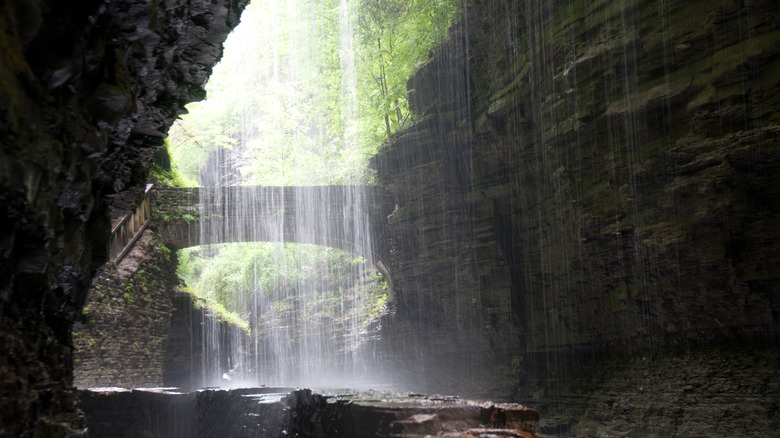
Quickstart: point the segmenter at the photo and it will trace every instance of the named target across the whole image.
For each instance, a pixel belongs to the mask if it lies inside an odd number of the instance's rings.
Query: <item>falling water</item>
[[[376,336],[377,320],[384,308],[382,283],[374,264],[362,169],[330,169],[314,151],[307,156],[315,163],[290,163],[299,150],[318,148],[334,153],[357,155],[356,108],[352,7],[348,1],[342,0],[334,13],[315,2],[282,0],[251,4],[227,44],[224,59],[215,72],[224,88],[210,89],[209,106],[229,109],[230,116],[213,141],[221,143],[209,156],[200,171],[201,199],[201,247],[188,256],[223,262],[238,251],[244,263],[220,275],[227,278],[240,272],[251,278],[249,291],[201,290],[202,295],[227,295],[230,309],[248,323],[250,334],[238,328],[226,329],[214,311],[202,321],[201,383],[208,386],[262,385],[353,386],[373,378],[370,361],[363,354],[366,341]],[[341,78],[337,94],[330,90],[334,84],[316,72],[330,68],[332,62],[319,46],[325,37],[316,23],[325,15],[339,19],[340,46],[338,55]],[[317,100],[335,96],[340,103],[340,132],[329,136],[325,116],[306,112]],[[233,242],[268,242],[264,243],[235,243],[239,249],[226,247],[226,236]],[[234,190],[241,186],[266,186],[264,190]],[[268,52],[264,46],[270,45],[270,59],[256,55]],[[311,166],[303,172],[298,164]],[[196,107],[191,117],[200,117]],[[275,169],[260,171],[264,165]]]

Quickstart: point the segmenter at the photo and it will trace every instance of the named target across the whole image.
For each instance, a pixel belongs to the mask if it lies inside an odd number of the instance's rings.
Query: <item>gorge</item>
[[[780,6],[771,1],[562,1],[476,0],[467,2],[447,41],[433,50],[407,83],[414,122],[395,133],[372,160],[377,185],[394,199],[386,219],[387,247],[383,262],[393,290],[376,345],[375,365],[392,381],[409,390],[519,403],[540,410],[539,431],[544,436],[773,436],[780,427],[779,277],[780,273],[780,123]],[[73,324],[82,319],[91,281],[117,268],[107,263],[111,222],[132,211],[143,198],[150,160],[187,103],[205,98],[203,87],[246,3],[240,0],[88,1],[11,0],[2,4],[0,54],[2,156],[0,162],[0,291],[0,389],[0,436],[88,436],[74,385]],[[171,268],[149,229],[136,247],[162,270]],[[173,314],[173,284],[159,283],[171,293],[152,300],[162,315]],[[117,330],[119,348],[129,350],[140,335]],[[133,378],[163,384],[161,373]],[[89,300],[102,296],[93,287]],[[167,320],[157,330],[165,337]]]

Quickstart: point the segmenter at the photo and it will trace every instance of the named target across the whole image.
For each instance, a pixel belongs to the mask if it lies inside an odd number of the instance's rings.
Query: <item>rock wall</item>
[[[74,384],[80,388],[116,386],[127,388],[163,386],[164,362],[174,309],[173,292],[179,285],[180,281],[176,275],[177,262],[174,254],[158,241],[154,233],[147,229],[129,252],[118,264],[110,263],[93,279],[88,300],[82,312],[81,322],[75,324],[73,332],[74,358]]]
[[[677,407],[712,398],[720,411],[739,411],[738,385],[729,389],[687,384],[685,373],[670,365],[688,360],[702,366],[692,373],[705,376],[715,357],[743,355],[759,362],[767,349],[776,353],[778,336],[780,251],[780,150],[779,146],[780,10],[775,2],[761,0],[740,2],[672,1],[525,2],[475,0],[445,43],[409,82],[411,103],[421,120],[398,134],[374,159],[380,183],[396,194],[399,210],[389,218],[395,240],[390,267],[397,297],[395,314],[386,321],[388,360],[404,382],[430,390],[522,400],[539,407],[548,431],[580,430],[589,436],[581,419],[590,415],[603,433],[629,432],[659,436],[689,433],[692,420],[682,409],[660,412],[652,401],[661,391]],[[644,382],[643,371],[663,370],[666,381],[655,380],[608,415],[600,415],[596,393],[626,394],[627,382]],[[772,433],[777,407],[769,403],[755,408],[761,412],[743,433],[753,436]],[[752,389],[775,377],[773,370],[745,364]],[[777,400],[776,386],[757,397]],[[697,419],[715,430],[720,418]],[[669,422],[655,424],[652,418],[669,417]],[[637,365],[643,357],[654,366]]]
[[[203,85],[221,54],[221,45],[247,1],[85,1],[11,0],[0,5],[0,180],[0,341],[5,348],[0,363],[0,436],[60,436],[83,433],[72,387],[71,326],[85,302],[89,283],[99,266],[106,261],[111,218],[131,209],[143,187],[148,160],[185,104],[204,97]]]
[[[667,349],[664,353],[651,356],[636,355],[624,359],[624,363],[605,360],[578,379],[579,391],[592,390],[579,425],[570,418],[551,417],[547,423],[561,431],[570,427],[581,436],[601,436],[613,434],[617,431],[631,431],[631,436],[667,436],[671,433],[684,437],[750,436],[754,437],[771,436],[780,426],[777,397],[780,392],[780,373],[774,365],[780,358],[780,353],[774,344],[750,342],[730,343],[714,342],[703,348],[691,348]]]

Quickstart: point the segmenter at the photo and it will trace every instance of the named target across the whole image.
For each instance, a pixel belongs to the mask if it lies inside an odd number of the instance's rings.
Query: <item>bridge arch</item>
[[[394,195],[379,186],[316,186],[294,187],[264,186],[208,187],[186,188],[155,187],[152,193],[152,225],[164,243],[173,250],[205,244],[245,242],[286,242],[322,245],[345,250],[373,260],[384,274],[388,274],[386,264],[390,246],[387,234],[387,218],[395,209]]]

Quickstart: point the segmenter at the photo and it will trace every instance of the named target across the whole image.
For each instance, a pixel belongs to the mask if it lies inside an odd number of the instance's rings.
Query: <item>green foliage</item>
[[[387,287],[383,279],[374,272],[364,259],[336,249],[313,245],[265,243],[242,243],[195,247],[179,250],[178,257],[180,261],[178,273],[186,282],[191,293],[208,302],[210,308],[220,308],[237,316],[250,314],[253,306],[259,301],[268,303],[268,313],[278,318],[292,318],[291,313],[301,312],[307,318],[323,318],[335,321],[352,318],[366,325],[385,312],[386,307]],[[355,272],[367,272],[365,282],[358,282],[355,277]],[[345,301],[351,302],[345,308]]]
[[[386,313],[387,307],[387,295],[383,294],[374,302],[373,307],[369,314],[367,316],[364,322],[364,326],[369,324],[380,317]]]
[[[171,170],[167,170],[162,168],[155,163],[153,163],[150,169],[150,179],[152,183],[163,186],[170,187],[196,187],[195,179],[188,178],[181,174],[178,169],[178,163],[174,161],[171,164]],[[162,149],[164,153],[169,153],[168,148],[169,148],[167,139]]]
[[[150,171],[150,179],[153,184],[169,187],[195,187],[196,185],[193,181],[189,180],[178,173],[176,166],[175,165],[171,171],[164,170],[155,164],[152,164]]]
[[[247,334],[251,334],[251,329],[248,322],[237,313],[227,310],[224,305],[207,296],[205,296],[196,290],[187,286],[183,288],[183,291],[191,295],[195,308],[200,309],[205,308],[216,316],[218,320],[219,320],[238,327],[245,331]]]
[[[180,263],[178,273],[200,295],[222,303],[231,311],[244,311],[247,304],[246,296],[258,289],[268,294],[280,286],[297,284],[308,281],[317,274],[311,261],[319,259],[333,259],[320,263],[327,264],[343,257],[343,253],[335,249],[311,245],[304,245],[264,243],[242,243],[224,245],[204,246],[180,250],[179,257]]]
[[[381,118],[385,125],[381,135],[374,125],[372,140],[380,142],[408,122],[409,115],[406,82],[418,65],[427,60],[429,52],[447,36],[447,30],[459,11],[463,2],[432,0],[358,0],[359,65],[359,88],[362,92],[363,102],[361,109],[365,115],[375,121]]]
[[[162,218],[164,223],[166,223],[170,222],[171,218],[171,217],[167,212],[163,211],[160,207],[154,205],[153,209],[156,215]]]
[[[170,260],[171,253],[171,249],[166,246],[163,242],[159,241],[158,240],[157,245],[158,247],[161,251],[165,260]]]
[[[164,210],[158,206],[153,207],[155,214],[159,217],[161,217],[164,223],[168,223],[174,220],[183,220],[189,224],[201,220],[197,216],[187,213],[181,208],[172,211]]]
[[[406,82],[416,67],[427,59],[429,52],[446,37],[448,29],[463,3],[452,0],[363,0],[344,3],[336,0],[279,0],[275,2],[252,2],[242,15],[242,24],[228,39],[222,61],[216,66],[207,87],[208,99],[188,106],[189,114],[176,122],[170,132],[170,155],[186,181],[198,181],[200,170],[209,155],[218,149],[231,150],[241,173],[242,185],[296,185],[366,183],[371,177],[367,170],[368,158],[375,154],[386,137],[409,122]]]

